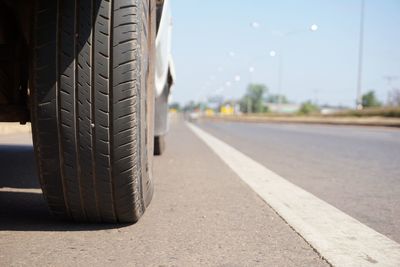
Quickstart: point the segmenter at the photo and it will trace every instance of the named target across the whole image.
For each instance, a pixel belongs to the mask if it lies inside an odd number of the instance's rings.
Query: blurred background
[[[394,107],[400,105],[400,1],[396,0],[290,0],[274,1],[256,0],[248,1],[240,0],[230,1],[226,0],[212,1],[174,0],[172,4],[174,29],[173,34],[173,52],[177,76],[177,81],[172,95],[171,104],[172,109],[196,109],[212,113],[264,113],[305,114],[316,113],[329,114],[344,110],[377,107]]]

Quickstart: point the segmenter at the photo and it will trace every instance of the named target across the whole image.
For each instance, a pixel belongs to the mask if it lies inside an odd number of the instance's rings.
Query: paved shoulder
[[[398,267],[400,262],[400,245],[358,221],[313,195],[297,186],[230,146],[192,124],[187,125],[236,173],[273,208],[324,257],[334,266],[373,266],[377,265]]]
[[[205,145],[181,122],[175,122],[167,139],[168,146],[165,155],[155,159],[155,196],[149,209],[141,221],[136,225],[112,229],[108,226],[73,225],[56,222],[49,216],[40,195],[28,191],[23,193],[25,187],[20,188],[13,198],[14,202],[3,205],[5,197],[13,193],[0,191],[0,215],[3,219],[0,223],[0,265],[88,265],[106,265],[189,266],[197,265],[216,266],[329,266],[326,262],[267,205],[246,185]],[[27,177],[23,179],[36,179],[32,176]],[[11,168],[9,165],[1,168]],[[27,165],[33,169],[33,165]]]

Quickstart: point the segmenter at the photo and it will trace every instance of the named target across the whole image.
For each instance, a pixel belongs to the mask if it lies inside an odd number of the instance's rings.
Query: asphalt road
[[[198,123],[200,127],[290,181],[393,240],[400,242],[400,130],[395,128],[384,128],[294,124],[270,124],[215,122],[202,121]]]
[[[196,137],[181,120],[173,120],[171,127],[171,131],[167,138],[167,150],[164,156],[155,159],[155,196],[144,217],[136,225],[97,225],[68,223],[55,220],[49,213],[41,195],[36,177],[30,134],[4,135],[0,137],[0,238],[0,266],[177,266],[329,266],[318,253],[260,198],[200,140]],[[231,138],[222,129],[227,125],[202,125],[223,134],[225,138]],[[244,145],[240,141],[236,145]]]

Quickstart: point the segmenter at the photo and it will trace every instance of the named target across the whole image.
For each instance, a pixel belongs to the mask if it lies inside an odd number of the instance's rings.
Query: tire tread
[[[78,221],[101,222],[136,222],[145,210],[141,181],[143,173],[141,169],[140,126],[140,116],[141,78],[139,65],[142,59],[140,44],[148,40],[140,40],[139,25],[143,18],[139,13],[147,14],[149,1],[129,0],[77,0],[73,1],[51,0],[38,0],[35,8],[33,65],[32,69],[34,74],[31,84],[34,89],[33,100],[32,125],[41,186],[51,211],[57,215]]]

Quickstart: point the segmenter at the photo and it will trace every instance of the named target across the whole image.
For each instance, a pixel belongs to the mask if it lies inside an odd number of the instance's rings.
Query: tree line
[[[222,96],[219,101],[218,110],[221,106],[234,103],[238,105],[242,113],[263,113],[270,112],[266,103],[273,104],[290,104],[290,102],[286,96],[278,94],[270,94],[268,88],[265,84],[257,83],[252,83],[247,86],[246,92],[240,100],[227,101],[223,101]],[[367,108],[380,107],[384,106],[383,102],[378,99],[374,90],[370,90],[362,95],[362,107]],[[170,108],[180,111],[180,110],[185,111],[202,110],[210,107],[208,103],[201,103],[192,101],[181,107],[179,103],[174,103],[170,104]],[[307,115],[308,114],[317,113],[320,111],[320,107],[315,103],[310,100],[301,103],[298,113]],[[386,106],[400,107],[400,89],[393,89],[389,94]]]

